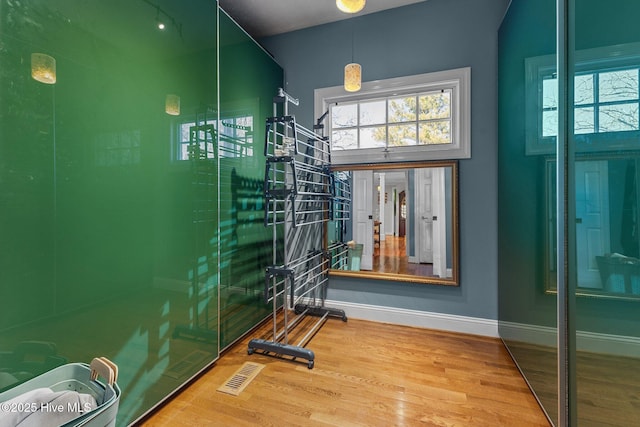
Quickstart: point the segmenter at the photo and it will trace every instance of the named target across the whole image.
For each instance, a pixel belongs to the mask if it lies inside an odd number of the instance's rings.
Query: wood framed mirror
[[[434,161],[428,162],[346,165],[333,166],[332,170],[338,178],[349,184],[350,194],[350,203],[342,219],[329,221],[326,228],[325,242],[332,261],[330,276],[340,276],[454,286],[459,286],[458,161]]]

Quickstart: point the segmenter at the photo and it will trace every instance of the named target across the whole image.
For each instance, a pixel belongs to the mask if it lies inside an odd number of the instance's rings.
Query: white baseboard
[[[557,333],[555,328],[508,322],[500,322],[500,334],[503,339],[507,341],[512,341],[525,342],[530,344],[548,347],[557,347]]]
[[[531,344],[552,347],[557,347],[557,336],[555,328],[508,322],[500,322],[500,335],[498,331],[498,322],[493,320],[463,316],[363,304],[329,300],[324,303],[329,307],[344,310],[348,318],[367,320],[401,325],[426,328],[493,337],[501,337],[506,340],[522,341]],[[583,331],[578,331],[576,337],[578,350],[588,352],[636,358],[640,355],[640,338]]]
[[[634,337],[588,332],[586,331],[577,331],[576,336],[576,346],[578,351],[613,355],[638,358],[640,354],[640,338]],[[557,347],[557,336],[555,328],[522,324],[510,322],[500,322],[500,331],[503,339],[529,343],[542,346]]]
[[[324,304],[328,307],[344,310],[345,314],[350,318],[425,328],[493,337],[498,337],[498,322],[494,320],[414,310],[387,307],[327,300]]]

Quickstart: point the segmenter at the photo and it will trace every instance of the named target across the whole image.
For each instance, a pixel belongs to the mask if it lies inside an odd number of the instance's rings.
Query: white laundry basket
[[[84,426],[91,427],[114,427],[121,393],[117,383],[118,368],[114,363],[103,357],[92,359],[91,364],[79,363],[66,364],[53,369],[0,394],[0,427],[9,427],[14,423],[11,419],[11,413],[21,413],[21,417],[28,413],[22,422],[23,425],[42,425],[50,415],[53,425],[68,427]],[[71,391],[91,396],[95,399],[96,405],[95,409],[88,411],[79,411],[78,416],[62,424],[56,423],[55,418],[62,411],[81,408],[69,408],[61,404],[56,406],[20,399],[39,389],[49,389],[53,392]],[[38,422],[29,422],[29,416],[37,417]],[[103,381],[97,378],[102,377]]]

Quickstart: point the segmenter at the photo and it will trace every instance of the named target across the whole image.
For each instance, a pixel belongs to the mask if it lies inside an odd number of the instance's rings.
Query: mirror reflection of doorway
[[[332,255],[332,273],[338,275],[409,281],[419,283],[449,284],[457,281],[457,180],[456,163],[448,161],[415,164],[373,165],[352,166],[333,170],[349,183],[350,208],[346,217],[329,222],[327,229],[327,247]],[[420,262],[418,256],[419,245],[424,239],[418,234],[423,216],[431,224],[429,232],[432,236],[432,262]],[[417,205],[418,196],[428,199],[431,206],[429,214]],[[420,177],[424,169],[428,170],[431,189],[426,191]],[[357,270],[347,263],[342,264],[347,255],[358,259]]]
[[[438,228],[446,223],[441,219],[446,217],[445,211],[439,212],[439,206],[444,206],[444,184],[444,168],[424,168],[412,170],[409,177],[409,170],[389,170],[379,173],[374,173],[374,188],[377,194],[373,207],[374,231],[374,248],[371,268],[371,272],[432,276],[437,272],[437,276],[446,277],[447,267],[440,265],[442,261],[446,262],[446,257],[441,255],[441,251],[446,251],[446,241],[442,242],[439,236],[446,237],[446,231]],[[413,225],[410,242],[408,232],[409,220]],[[408,244],[414,245],[413,256],[408,253]],[[414,206],[412,210],[407,209],[407,205]],[[408,185],[410,179],[413,185]]]

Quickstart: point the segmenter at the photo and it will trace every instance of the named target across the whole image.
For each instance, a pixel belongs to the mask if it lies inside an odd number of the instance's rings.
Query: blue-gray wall
[[[310,127],[314,122],[314,89],[342,85],[344,64],[351,62],[351,39],[353,31],[355,48],[354,59],[363,66],[363,81],[369,81],[425,73],[470,66],[472,70],[472,158],[460,161],[459,177],[460,199],[460,287],[452,287],[342,278],[331,278],[328,298],[333,300],[492,319],[497,318],[497,31],[509,0],[430,0],[421,3],[373,14],[354,17],[348,20],[266,38],[260,41],[286,71],[286,92],[300,99],[300,106],[290,110],[303,125]]]

